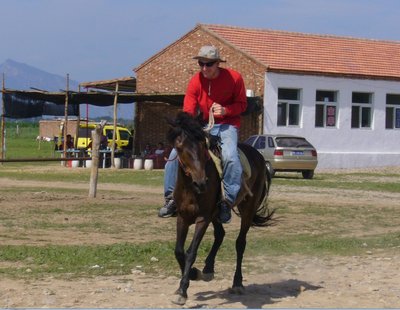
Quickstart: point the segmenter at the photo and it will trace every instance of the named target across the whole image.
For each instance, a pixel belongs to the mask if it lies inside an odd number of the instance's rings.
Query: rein
[[[176,156],[174,158],[170,159],[169,158],[165,161],[169,162],[167,161],[173,161],[177,159],[178,158],[178,154],[176,152]]]
[[[215,123],[215,121],[213,113],[213,109],[214,108],[210,107],[209,112],[209,120],[207,125],[203,130],[208,133],[213,127]]]

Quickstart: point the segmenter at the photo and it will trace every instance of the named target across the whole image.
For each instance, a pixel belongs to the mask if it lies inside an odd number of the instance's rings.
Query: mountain
[[[7,59],[4,63],[0,64],[0,78],[1,80],[4,72],[5,79],[5,88],[20,90],[29,90],[33,88],[50,91],[58,91],[66,89],[66,76],[62,76],[50,73],[26,64],[15,61],[11,59]],[[90,106],[89,112],[89,116],[91,119],[96,118],[109,117],[113,116],[113,107],[100,107]],[[131,123],[133,120],[133,105],[131,104],[118,105],[118,116],[125,115]],[[71,90],[78,91],[79,82],[73,80],[69,80],[69,89]],[[86,117],[86,107],[82,105],[80,109],[81,111],[81,117]],[[2,109],[2,101],[0,101],[0,109]]]
[[[64,77],[41,70],[23,63],[20,63],[10,59],[7,59],[4,63],[0,64],[0,73],[5,75],[5,86],[6,88],[22,90],[29,90],[31,87],[51,91],[58,91],[66,89],[66,76]],[[70,90],[78,90],[79,82],[70,80],[69,85]]]

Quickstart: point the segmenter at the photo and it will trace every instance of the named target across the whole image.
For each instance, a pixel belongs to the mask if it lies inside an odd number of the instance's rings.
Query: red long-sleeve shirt
[[[229,124],[239,128],[240,126],[240,114],[246,110],[247,106],[246,92],[242,76],[237,72],[231,69],[219,68],[220,71],[218,77],[214,79],[206,79],[201,72],[199,72],[193,76],[188,85],[184,100],[183,112],[184,111],[194,116],[197,114],[197,109],[198,107],[203,114],[204,120],[208,121],[209,113],[210,108],[214,102],[218,103],[225,108],[226,114],[221,117],[215,118],[215,124]]]

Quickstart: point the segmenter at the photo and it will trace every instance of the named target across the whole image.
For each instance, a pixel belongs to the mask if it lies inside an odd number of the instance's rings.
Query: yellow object
[[[80,124],[76,146],[76,148],[81,149],[87,149],[92,140],[91,135],[92,130],[94,130],[96,126],[93,122],[88,124]],[[118,125],[116,128],[116,138],[115,136],[116,149],[122,149],[128,145],[131,138],[131,134],[129,130],[125,127]],[[105,125],[103,128],[103,135],[107,137],[108,141],[108,146],[111,147],[112,145],[113,133],[114,125]]]

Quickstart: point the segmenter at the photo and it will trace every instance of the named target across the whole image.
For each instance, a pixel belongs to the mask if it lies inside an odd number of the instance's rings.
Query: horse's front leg
[[[181,273],[183,276],[185,264],[185,256],[184,247],[185,241],[187,237],[189,226],[178,214],[177,221],[177,229],[175,251],[175,257],[179,265],[181,270]]]
[[[175,304],[182,305],[186,304],[187,296],[187,290],[189,286],[190,280],[190,275],[191,269],[196,259],[198,249],[201,241],[207,229],[209,222],[204,220],[204,217],[196,221],[195,229],[192,241],[188,249],[188,250],[184,256],[184,266],[182,276],[178,290],[175,293],[179,295],[174,302]]]
[[[214,277],[215,258],[222,243],[225,235],[225,231],[222,224],[219,221],[215,220],[213,221],[214,233],[214,241],[211,249],[205,261],[205,265],[203,269],[202,276],[202,280],[207,281],[211,281]]]

